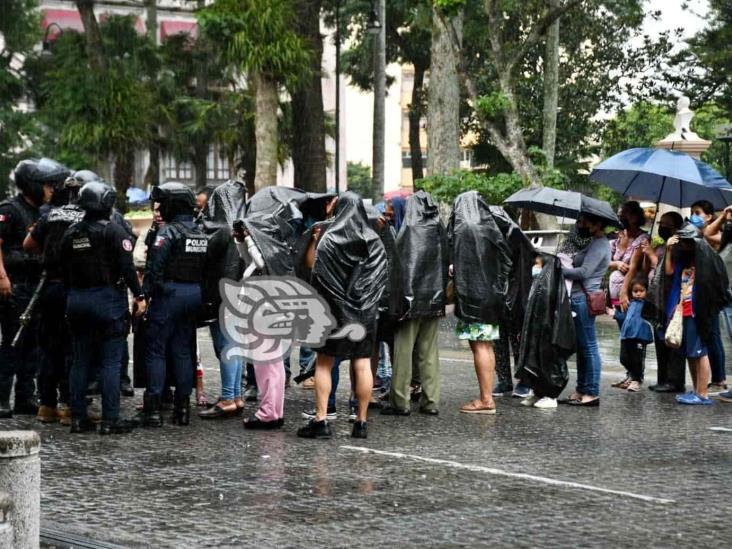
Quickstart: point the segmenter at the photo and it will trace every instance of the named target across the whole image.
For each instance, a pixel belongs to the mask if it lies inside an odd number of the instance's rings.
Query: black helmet
[[[64,187],[80,187],[89,182],[102,181],[102,179],[95,173],[89,170],[79,170],[69,175],[69,176],[64,183]]]
[[[183,214],[193,216],[194,209],[196,206],[196,201],[194,193],[187,185],[177,182],[168,182],[153,188],[150,197],[151,201],[160,203],[160,213],[164,221],[172,221],[175,216]]]
[[[57,189],[62,185],[71,172],[68,168],[54,160],[49,158],[42,158],[40,159],[28,159],[20,161],[14,171],[14,180],[16,185],[22,193],[27,195],[39,206],[43,201],[44,196],[43,185],[50,185]]]
[[[84,184],[79,192],[78,205],[88,213],[97,214],[107,218],[110,215],[116,199],[116,193],[114,189],[102,181],[93,181]]]
[[[64,182],[60,189],[56,190],[51,200],[52,206],[61,206],[74,203],[77,201],[80,188],[86,183],[94,181],[102,181],[97,174],[89,170],[79,170],[69,175]]]

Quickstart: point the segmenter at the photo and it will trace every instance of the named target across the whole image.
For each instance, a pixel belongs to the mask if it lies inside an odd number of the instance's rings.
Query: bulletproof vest
[[[173,222],[170,226],[170,234],[173,241],[169,257],[164,270],[164,280],[169,281],[191,283],[200,283],[203,278],[203,272],[208,246],[208,237],[198,228],[188,228],[182,224]]]
[[[7,235],[3,241],[2,249],[5,268],[11,278],[16,282],[20,279],[35,279],[40,277],[41,267],[39,258],[35,255],[24,252],[22,244],[27,234],[27,230],[38,220],[39,214],[38,210],[29,205],[21,196],[17,196],[12,199],[4,202],[0,205],[10,205],[20,219],[21,225],[13,234]]]
[[[67,232],[71,242],[69,250],[71,257],[63,259],[69,263],[71,275],[69,281],[70,286],[74,288],[89,288],[116,284],[119,278],[114,263],[113,255],[115,251],[109,249],[104,237],[105,228],[110,222],[106,220],[91,222],[82,222],[71,226]]]
[[[47,218],[47,234],[44,243],[43,254],[42,258],[43,265],[51,279],[62,277],[62,251],[61,247],[64,234],[71,225],[82,220],[84,216],[84,211],[79,207],[75,205],[66,205],[51,209]]]

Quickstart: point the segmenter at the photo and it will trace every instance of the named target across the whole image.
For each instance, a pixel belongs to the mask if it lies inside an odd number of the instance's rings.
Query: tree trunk
[[[157,44],[157,0],[144,0],[144,3],[146,11],[146,33],[150,39],[155,44]]]
[[[153,137],[149,146],[149,164],[144,179],[144,183],[149,186],[158,186],[160,183],[160,148],[157,142],[158,130],[157,124],[151,124],[151,134]],[[157,44],[158,27],[157,18],[157,0],[145,0],[146,18],[146,34],[153,44]]]
[[[207,164],[209,148],[208,144],[204,143],[196,143],[194,146],[192,161],[194,170],[194,188],[198,191],[205,189],[207,185]]]
[[[543,146],[548,166],[553,167],[555,158],[559,85],[559,18],[547,28],[543,75],[544,79],[543,135]],[[551,9],[558,8],[559,0],[547,0]]]
[[[386,15],[385,0],[378,0],[379,10],[380,31],[374,37],[374,95],[372,161],[372,192],[374,196],[383,195],[385,180],[385,109],[386,87],[386,49],[385,45],[386,37]]]
[[[116,200],[116,206],[119,211],[123,213],[127,211],[127,198],[126,194],[127,190],[131,185],[134,175],[134,151],[125,151],[117,154],[115,158],[114,175],[114,184],[117,195]]]
[[[411,161],[412,177],[414,182],[424,177],[422,151],[420,139],[421,135],[421,122],[423,114],[423,87],[426,68],[421,65],[415,63],[414,68],[413,91],[412,89],[411,100],[409,111],[409,141]]]
[[[278,152],[278,90],[277,83],[265,74],[252,74],[252,79],[256,92],[255,136],[256,140],[256,161],[254,185],[256,191],[269,186],[275,186],[277,182]]]
[[[448,29],[445,22],[433,7],[433,16],[430,79],[428,89],[428,120],[427,124],[428,134],[428,170],[430,175],[447,175],[458,171],[460,159],[460,116],[459,112],[460,98],[459,76],[457,70],[459,60],[457,52],[453,45],[450,33],[454,31],[458,41],[462,41],[462,13],[448,21],[452,28]]]
[[[294,184],[308,192],[325,192],[327,188],[326,176],[327,160],[325,146],[325,123],[321,77],[322,73],[323,40],[320,30],[320,20],[321,0],[299,0],[297,7],[297,32],[307,43],[312,53],[310,69],[311,73],[302,87],[292,92],[293,136],[292,157],[294,168]]]
[[[106,59],[103,51],[101,33],[99,26],[94,13],[94,0],[76,0],[76,4],[82,20],[85,36],[86,49],[92,69],[100,73],[106,71]]]

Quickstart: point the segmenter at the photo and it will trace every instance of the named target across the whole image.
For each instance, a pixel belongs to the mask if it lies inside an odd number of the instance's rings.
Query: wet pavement
[[[646,390],[633,395],[608,387],[618,376],[616,329],[612,323],[601,323],[604,370],[601,408],[541,410],[522,407],[517,399],[499,398],[497,416],[465,416],[456,411],[463,402],[476,396],[476,383],[469,352],[451,336],[447,320],[440,336],[442,356],[442,398],[440,416],[383,417],[372,413],[367,441],[353,440],[345,414],[336,421],[336,436],[328,442],[297,439],[301,410],[312,403],[313,393],[294,386],[286,394],[286,427],[278,432],[244,432],[239,419],[204,422],[195,417],[187,429],[166,424],[162,429],[137,431],[127,436],[70,435],[62,426],[44,426],[22,417],[0,423],[0,428],[34,428],[42,436],[42,526],[131,547],[257,547],[472,546],[692,547],[724,545],[732,514],[729,491],[732,474],[732,404],[717,402],[711,407],[683,407],[674,403],[672,395],[659,395]],[[218,374],[207,332],[199,332],[209,396],[217,392]],[[347,412],[348,383],[339,387],[339,413]],[[648,352],[649,383],[655,379],[655,358]],[[122,401],[130,414],[139,396]]]

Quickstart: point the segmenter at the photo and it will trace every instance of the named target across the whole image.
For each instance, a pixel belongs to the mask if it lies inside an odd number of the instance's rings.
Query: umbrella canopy
[[[662,149],[642,148],[634,148],[619,153],[599,164],[590,175],[591,180],[605,185],[628,197],[662,203],[681,208],[688,207],[698,200],[707,200],[713,204],[716,209],[722,209],[732,203],[732,185],[709,165],[684,153]]]
[[[389,200],[395,197],[407,198],[413,194],[413,190],[406,188],[402,188],[394,190],[385,192],[383,196],[384,200]]]
[[[605,220],[608,224],[621,227],[619,220],[609,203],[589,197],[577,192],[561,190],[547,187],[521,189],[503,202],[513,207],[522,208],[542,213],[576,219],[582,214],[591,215]]]

